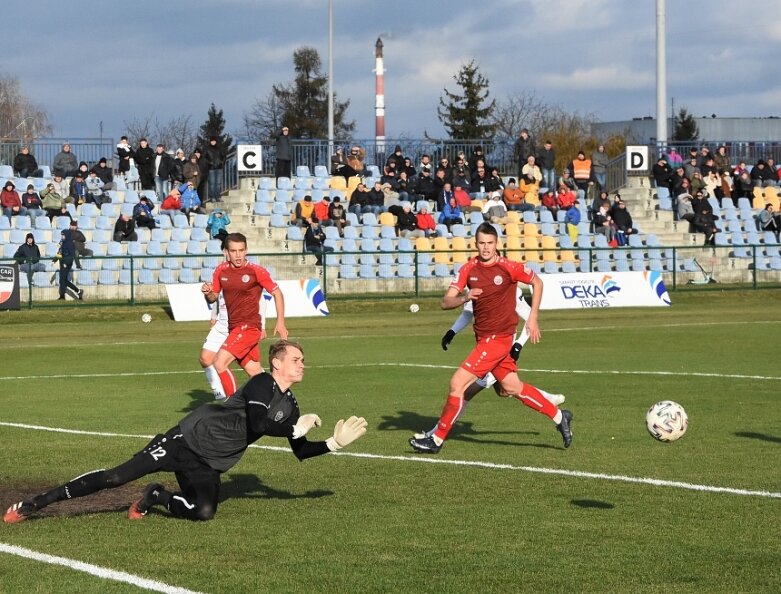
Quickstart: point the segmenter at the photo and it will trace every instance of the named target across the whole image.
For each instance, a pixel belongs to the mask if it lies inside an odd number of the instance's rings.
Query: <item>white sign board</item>
[[[648,151],[648,146],[626,146],[626,171],[645,171],[650,170],[649,156]]]
[[[300,317],[325,316],[330,314],[318,279],[302,279],[298,281],[278,281],[278,285],[282,291],[285,302],[285,318]],[[165,286],[175,321],[205,321],[210,319],[210,306],[205,300],[201,291],[202,284],[171,284]],[[269,318],[276,318],[275,304],[273,298],[264,291],[261,299],[266,300],[265,309],[265,316]]]
[[[650,271],[638,272],[540,274],[544,287],[541,309],[576,309],[591,308],[671,306],[671,301],[663,281],[661,273]]]
[[[262,173],[262,145],[237,145],[237,168],[238,172],[247,173]]]

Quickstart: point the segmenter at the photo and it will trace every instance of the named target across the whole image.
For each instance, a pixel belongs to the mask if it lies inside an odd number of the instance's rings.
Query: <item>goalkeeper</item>
[[[441,343],[443,350],[448,350],[448,347],[456,335],[471,324],[474,318],[472,300],[467,300],[459,316],[447,332],[442,336]],[[479,392],[496,385],[496,380],[491,372],[483,377],[476,380],[465,392],[463,405],[454,423],[463,415],[467,405]],[[516,335],[509,354],[515,361],[519,359],[521,352],[529,337],[524,324],[520,334]],[[525,322],[531,310],[523,295],[523,290],[519,286],[516,291],[516,313]],[[555,406],[562,404],[565,400],[565,396],[561,394],[552,394],[538,388],[541,394]],[[436,425],[427,432],[414,433],[414,438],[419,439],[430,436],[436,429]],[[497,385],[497,393],[503,398],[511,395],[498,392]]]
[[[240,459],[249,445],[265,435],[288,438],[293,453],[300,460],[336,451],[350,444],[365,433],[367,424],[363,418],[350,417],[337,423],[333,436],[323,441],[308,441],[305,436],[312,429],[322,423],[316,414],[301,414],[290,387],[302,380],[304,372],[304,356],[302,347],[293,341],[281,340],[271,345],[268,360],[272,372],[255,375],[229,399],[219,403],[204,404],[185,417],[172,429],[155,437],[128,461],[112,469],[91,471],[47,492],[15,504],[6,511],[3,521],[10,523],[24,521],[31,514],[55,502],[84,496],[105,489],[117,487],[152,473],[163,471],[175,473],[181,491],[171,492],[156,482],[145,487],[142,496],[131,505],[127,515],[131,519],[140,519],[155,505],[164,506],[174,517],[195,520],[213,519],[217,509],[221,474],[233,467]]]

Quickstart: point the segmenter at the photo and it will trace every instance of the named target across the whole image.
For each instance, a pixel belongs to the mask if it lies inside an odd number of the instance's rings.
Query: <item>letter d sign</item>
[[[648,146],[626,146],[626,171],[646,171],[649,169],[648,162]]]

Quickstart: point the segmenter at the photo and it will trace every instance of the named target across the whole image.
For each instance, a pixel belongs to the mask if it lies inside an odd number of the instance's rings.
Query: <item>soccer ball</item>
[[[146,313],[141,316],[141,318],[142,322],[146,323],[150,323],[152,321],[152,317],[150,314]]]
[[[676,441],[686,433],[688,426],[688,417],[683,407],[678,403],[671,401],[661,401],[649,407],[646,417],[646,423],[648,431],[653,438],[659,441],[666,442]]]
[[[414,303],[409,306],[409,311],[412,313],[417,313],[420,309],[419,305]]]

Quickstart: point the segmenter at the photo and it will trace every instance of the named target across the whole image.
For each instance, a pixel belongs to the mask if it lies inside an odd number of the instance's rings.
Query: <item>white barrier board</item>
[[[663,281],[661,273],[649,271],[639,272],[539,274],[544,286],[541,309],[570,309],[620,307],[640,307],[671,306],[671,301]]]

